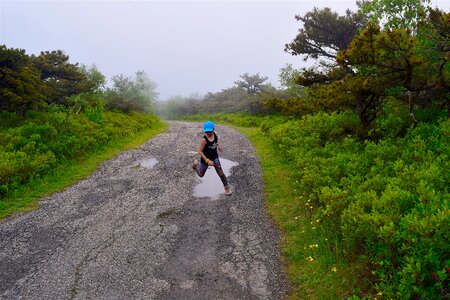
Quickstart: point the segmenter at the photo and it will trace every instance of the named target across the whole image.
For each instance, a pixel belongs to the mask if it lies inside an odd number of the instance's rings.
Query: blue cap
[[[208,121],[204,123],[203,127],[203,131],[206,132],[212,132],[214,129],[214,123],[210,121]]]

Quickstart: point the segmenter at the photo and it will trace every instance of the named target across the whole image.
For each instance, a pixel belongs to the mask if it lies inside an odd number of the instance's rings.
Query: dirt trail
[[[0,299],[251,299],[280,299],[287,292],[286,278],[280,269],[279,236],[264,211],[262,196],[263,191],[261,170],[252,146],[242,135],[227,127],[216,127],[225,150],[220,156],[239,163],[232,171],[229,180],[234,188],[233,196],[222,195],[217,199],[193,197],[193,189],[199,180],[191,168],[191,156],[187,153],[197,149],[201,135],[201,123],[174,122],[168,132],[153,138],[136,150],[125,151],[106,163],[92,176],[63,191],[43,200],[41,208],[33,212],[15,216],[0,222]],[[158,162],[151,168],[140,167],[138,162],[154,157]]]

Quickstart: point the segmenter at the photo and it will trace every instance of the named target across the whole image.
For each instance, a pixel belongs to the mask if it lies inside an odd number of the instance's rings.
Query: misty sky
[[[294,17],[297,13],[302,15],[316,7],[329,7],[342,15],[347,8],[356,9],[355,1],[330,0],[326,1],[120,1],[10,1],[0,0],[0,43],[8,47],[25,49],[27,54],[38,54],[42,51],[53,50],[64,50],[70,57],[70,62],[88,65],[94,64],[109,79],[114,75],[124,74],[130,76],[139,70],[144,70],[157,85],[160,100],[176,95],[188,96],[195,93],[217,92],[230,87],[245,73],[266,75],[274,86],[279,86],[278,78],[279,70],[289,62],[299,69],[305,64],[300,57],[294,57],[284,51],[284,45],[292,41],[301,25]],[[450,8],[450,1],[435,1],[434,4],[447,12]]]

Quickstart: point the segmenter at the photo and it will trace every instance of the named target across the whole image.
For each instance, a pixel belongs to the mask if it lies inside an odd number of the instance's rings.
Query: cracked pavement
[[[280,237],[264,210],[262,175],[258,160],[251,144],[235,130],[219,125],[216,130],[225,151],[219,156],[239,163],[228,178],[234,192],[232,196],[221,195],[218,199],[193,197],[193,190],[199,179],[191,168],[192,156],[188,152],[197,150],[201,136],[202,123],[172,122],[168,131],[153,138],[137,149],[122,152],[114,158],[106,162],[90,177],[65,190],[42,199],[40,208],[30,213],[18,214],[0,222],[0,299],[272,299],[283,299],[288,291],[287,279],[282,269],[282,260],[279,245]],[[158,162],[151,168],[140,167],[139,162],[154,157]]]

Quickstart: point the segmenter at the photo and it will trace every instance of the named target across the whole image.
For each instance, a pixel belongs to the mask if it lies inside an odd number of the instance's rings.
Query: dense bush
[[[102,107],[87,108],[84,113],[68,114],[65,108],[57,107],[52,107],[49,112],[42,113],[32,112],[25,118],[12,113],[5,113],[1,114],[0,133],[0,196],[5,196],[15,189],[19,185],[23,184],[31,179],[45,175],[59,164],[62,160],[77,158],[104,145],[121,137],[132,135],[146,128],[151,128],[160,122],[158,117],[136,113],[126,114],[115,112],[103,112]]]
[[[217,120],[225,120],[241,126],[259,126],[273,142],[279,153],[290,162],[296,178],[295,189],[302,195],[297,195],[291,206],[293,211],[303,211],[305,206],[309,208],[311,221],[316,220],[321,223],[312,222],[316,232],[323,232],[329,237],[331,253],[343,257],[351,266],[356,260],[373,273],[366,278],[370,283],[365,287],[356,287],[363,295],[378,294],[377,298],[396,299],[442,299],[450,295],[450,184],[450,120],[445,117],[433,123],[420,123],[414,127],[407,115],[393,112],[394,107],[386,107],[387,114],[381,117],[374,130],[377,140],[363,140],[357,135],[360,129],[358,116],[353,112],[308,115],[300,119],[269,116],[262,118],[238,115],[220,116]],[[299,246],[298,255],[304,251]]]
[[[294,161],[301,191],[311,202],[315,208],[314,219],[320,219],[322,224],[342,238],[341,245],[350,256],[365,256],[377,279],[374,284],[388,298],[436,298],[448,296],[450,257],[450,172],[450,145],[448,137],[450,133],[450,120],[444,119],[435,124],[421,124],[407,133],[405,137],[389,138],[377,141],[362,141],[346,135],[347,130],[353,128],[358,122],[356,116],[348,113],[330,115],[320,114],[309,116],[297,121],[290,121],[267,130],[268,135],[275,143],[282,154]]]

